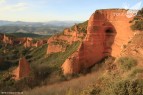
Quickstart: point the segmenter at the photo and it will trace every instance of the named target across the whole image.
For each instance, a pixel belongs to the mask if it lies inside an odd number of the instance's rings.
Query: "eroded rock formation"
[[[27,37],[24,43],[24,46],[25,48],[32,47],[33,44],[32,41],[34,39]]]
[[[4,42],[2,43],[9,44],[13,44],[12,39],[7,36],[4,34],[3,37],[2,41]]]
[[[79,33],[78,28],[75,24],[74,29],[75,30],[72,30],[68,29],[68,28],[64,30],[63,34],[61,34],[54,36],[50,38],[49,37],[48,43],[47,54],[55,53],[60,52],[64,52],[66,49],[66,45],[64,44],[69,44],[70,46],[73,42],[77,41],[81,41],[82,39],[83,37],[84,39],[84,33]]]
[[[13,71],[14,79],[17,80],[21,79],[22,78],[27,77],[30,73],[30,67],[29,62],[24,58],[26,57],[21,57],[23,58],[20,58],[18,67]]]
[[[77,52],[73,53],[64,63],[62,66],[63,72],[65,74],[70,74],[77,73],[84,69],[86,69],[92,66],[102,59],[107,56],[111,56],[111,55],[115,57],[119,56],[121,51],[121,47],[129,41],[129,40],[133,35],[133,33],[131,29],[130,30],[130,25],[129,21],[130,21],[134,18],[129,18],[126,16],[127,10],[119,9],[106,9],[104,10],[98,10],[94,13],[93,13],[88,22],[87,34],[84,40],[80,46]]]
[[[64,52],[65,50],[66,49],[61,46],[63,45],[59,45],[57,44],[58,45],[53,44],[49,44],[47,51],[47,54],[55,53],[60,52]]]
[[[26,48],[33,47],[37,47],[41,46],[45,44],[47,44],[47,39],[42,39],[38,40],[34,43],[32,38],[28,37],[11,37],[4,34],[0,34],[0,41],[5,44],[9,44],[14,46],[22,44],[20,45],[22,45]]]
[[[38,47],[41,46],[48,43],[47,42],[46,40],[39,40],[35,43],[32,43],[33,48],[34,47]]]

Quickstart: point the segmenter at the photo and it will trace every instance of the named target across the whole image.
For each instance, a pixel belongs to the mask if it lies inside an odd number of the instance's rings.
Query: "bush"
[[[136,69],[133,69],[130,75],[130,77],[134,77],[139,73],[143,73],[143,69],[139,68],[134,68]]]
[[[137,65],[137,61],[131,57],[121,57],[116,61],[120,63],[120,64],[121,69],[125,70],[123,71],[130,70],[135,66]]]
[[[88,21],[85,21],[85,22],[77,24],[78,28],[78,32],[82,33],[86,33],[87,31],[87,29]],[[71,30],[74,31],[74,27],[75,25],[71,27]]]
[[[116,95],[143,95],[143,80],[134,80],[132,81],[128,80],[125,80],[118,82],[115,84],[114,85],[113,90],[113,94]]]
[[[82,95],[100,95],[101,89],[101,88],[97,86],[92,86],[94,87],[90,87],[87,89],[82,91],[81,94]]]
[[[143,28],[143,20],[138,20],[140,21],[135,21],[135,25],[134,23],[131,27],[132,30],[141,30],[142,32]]]
[[[103,84],[99,86],[94,86],[87,89],[83,91],[82,92],[80,95],[143,95],[143,79],[138,79],[134,80],[123,80],[117,81],[107,82],[107,84]]]
[[[142,9],[138,11],[138,15],[142,16],[143,18],[143,7]]]
[[[44,80],[46,77],[47,79],[47,76],[51,73],[51,69],[45,64],[35,64],[32,66],[33,72],[33,76],[34,74],[35,79]]]

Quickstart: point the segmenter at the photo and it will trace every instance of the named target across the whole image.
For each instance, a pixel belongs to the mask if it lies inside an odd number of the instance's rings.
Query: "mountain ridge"
[[[0,20],[0,26],[13,26],[17,25],[20,26],[36,26],[34,27],[39,26],[69,26],[67,27],[74,25],[74,24],[82,22],[83,21],[55,21],[57,20],[53,21],[41,22],[33,22],[19,21],[12,21],[4,20]]]

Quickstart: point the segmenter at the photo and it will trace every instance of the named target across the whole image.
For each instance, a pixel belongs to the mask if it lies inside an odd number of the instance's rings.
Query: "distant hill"
[[[42,35],[30,33],[7,33],[7,35],[9,35],[19,37],[30,37],[34,38],[47,37],[51,35]]]
[[[65,28],[73,26],[74,24],[78,24],[80,22],[76,21],[58,21],[42,22],[26,22],[16,21],[18,22],[6,21],[0,20],[0,33],[20,33],[18,32],[23,33],[30,33],[46,35],[52,35],[58,33],[63,32],[63,31]]]
[[[77,23],[80,23],[82,21],[56,21],[42,22],[29,22],[17,21],[13,22],[15,21],[8,21],[0,20],[0,26],[29,26],[33,27],[44,26],[60,26],[69,27]]]
[[[51,35],[61,32],[65,29],[65,27],[51,26],[41,26],[37,27],[23,26],[0,26],[0,33],[20,33],[18,32],[23,33],[31,33],[38,34],[42,35],[40,34],[45,35]]]

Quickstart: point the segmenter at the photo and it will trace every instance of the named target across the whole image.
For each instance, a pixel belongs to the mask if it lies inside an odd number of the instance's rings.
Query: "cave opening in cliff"
[[[105,29],[105,36],[104,45],[104,49],[103,53],[105,57],[110,56],[111,56],[112,48],[112,46],[114,42],[114,40],[116,33],[113,28],[109,27],[110,28]]]
[[[105,31],[107,35],[109,32],[109,34],[114,32],[113,31],[112,29],[108,29]]]

